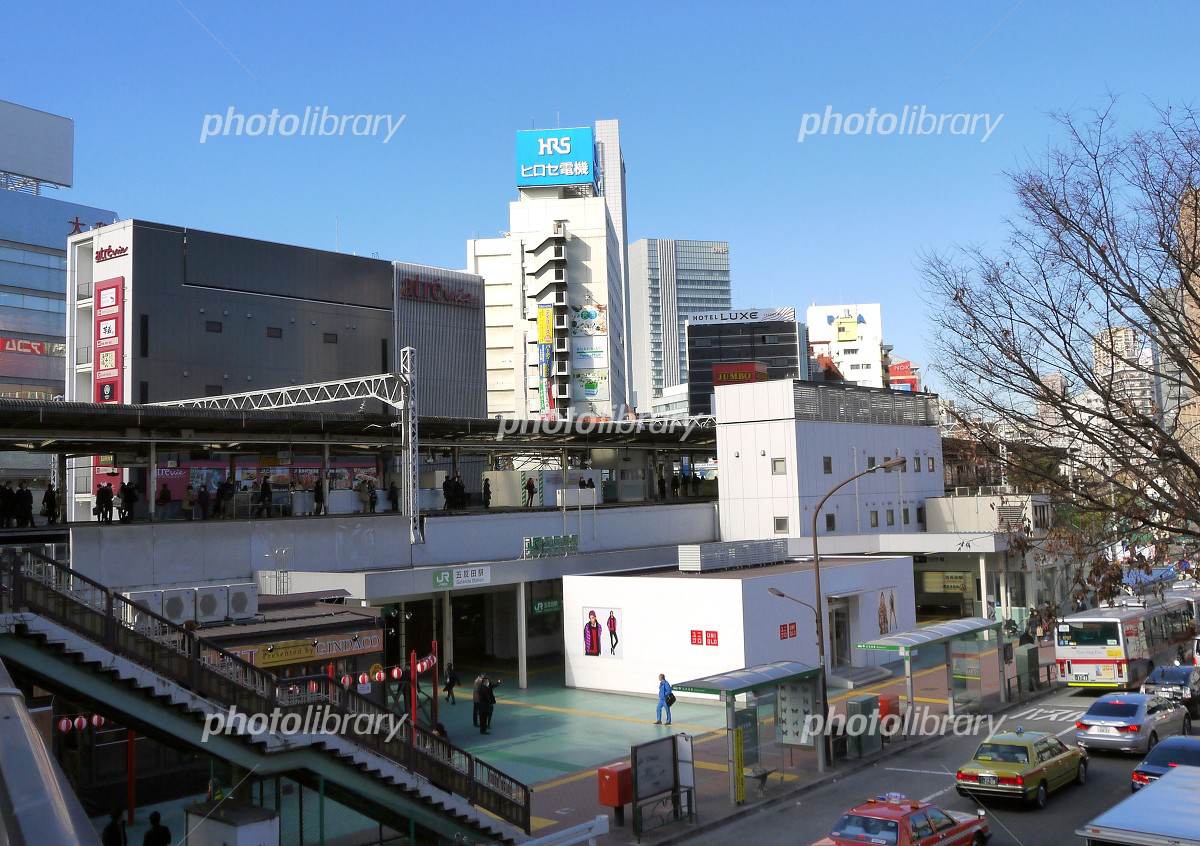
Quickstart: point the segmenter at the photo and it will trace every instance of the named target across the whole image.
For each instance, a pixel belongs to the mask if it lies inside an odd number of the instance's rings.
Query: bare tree
[[[1008,243],[994,252],[972,247],[923,257],[923,273],[931,300],[937,370],[956,402],[957,425],[1027,479],[1065,497],[1098,544],[1111,542],[1115,535],[1200,538],[1200,289],[1196,229],[1200,209],[1200,125],[1193,109],[1159,109],[1153,128],[1121,132],[1111,105],[1083,119],[1058,114],[1066,141],[1010,177],[1021,211],[1010,223]],[[1114,579],[1088,549],[1070,553],[1107,584]],[[1062,461],[1046,462],[1046,450],[1010,449],[1013,444],[1038,445],[1061,453]]]

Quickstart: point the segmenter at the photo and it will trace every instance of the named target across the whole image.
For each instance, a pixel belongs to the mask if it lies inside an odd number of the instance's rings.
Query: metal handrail
[[[0,569],[0,611],[33,610],[198,693],[244,713],[261,713],[302,714],[316,703],[339,715],[339,735],[366,747],[529,833],[531,824],[531,792],[529,787],[420,726],[411,723],[389,740],[386,733],[364,728],[354,718],[365,714],[366,724],[389,725],[398,715],[326,676],[281,678],[205,641],[197,632],[181,626],[33,549],[4,549]]]

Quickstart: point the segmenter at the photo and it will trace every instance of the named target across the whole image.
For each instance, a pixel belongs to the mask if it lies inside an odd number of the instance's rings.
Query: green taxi
[[[1041,732],[1028,732],[1018,728],[1012,732],[1001,732],[991,735],[978,747],[973,758],[958,769],[956,775],[956,787],[959,795],[1015,798],[1030,802],[1040,809],[1045,806],[1049,792],[1071,783],[1083,784],[1086,780],[1088,763],[1086,751],[1076,746],[1066,746],[1053,734]]]

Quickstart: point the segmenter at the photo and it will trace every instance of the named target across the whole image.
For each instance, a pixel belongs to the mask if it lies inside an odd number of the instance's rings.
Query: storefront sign
[[[267,668],[276,666],[308,662],[316,659],[317,655],[315,646],[309,641],[290,641],[257,650],[256,662],[259,667]]]
[[[794,638],[797,636],[797,624],[794,622],[779,625],[779,639],[784,640]]]
[[[400,280],[399,294],[401,298],[410,300],[442,303],[450,305],[474,308],[479,308],[480,304],[477,295],[470,291],[454,289],[440,282],[432,282],[413,277],[406,277]]]
[[[295,639],[270,643],[245,644],[221,647],[226,651],[234,654],[246,661],[262,668],[268,668],[357,655],[382,652],[383,631],[379,629],[344,634],[322,635],[313,638]],[[216,653],[206,652],[204,660],[211,663],[215,660]]]
[[[577,554],[579,550],[579,535],[525,537],[523,545],[523,559],[538,558],[559,557]]]
[[[964,592],[965,586],[965,574],[960,572],[944,572],[942,575],[942,582],[943,592],[950,593],[960,593]]]
[[[688,318],[688,324],[739,323],[778,321],[795,322],[796,318],[795,308],[781,308],[777,309],[750,309],[693,315]]]
[[[559,599],[536,599],[532,601],[532,614],[548,614],[560,612],[562,609],[562,601]]]
[[[65,344],[57,343],[49,343],[18,338],[0,337],[0,351],[5,352],[38,355],[65,356]]]
[[[94,348],[94,401],[98,403],[120,403],[122,399],[124,306],[124,276],[98,282],[95,287]]]
[[[468,567],[453,569],[437,570],[433,572],[433,589],[438,590],[447,590],[458,588],[485,586],[490,584],[490,567],[485,566],[481,567]]]
[[[516,136],[517,186],[592,184],[595,179],[594,152],[594,135],[591,127],[567,128],[519,131]]]
[[[129,246],[123,246],[113,247],[109,246],[96,249],[94,255],[94,261],[98,263],[113,259],[122,257],[128,254],[129,250]]]
[[[690,641],[692,645],[719,646],[719,641],[718,632],[713,630],[690,630]]]
[[[768,379],[767,367],[764,363],[755,361],[749,362],[723,363],[713,364],[712,368],[713,382],[714,386],[765,381]]]

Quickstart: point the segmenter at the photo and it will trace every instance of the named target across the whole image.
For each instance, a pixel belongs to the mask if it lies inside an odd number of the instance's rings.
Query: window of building
[[[1033,528],[1041,530],[1050,528],[1050,507],[1046,504],[1035,504],[1033,507]]]
[[[876,458],[873,456],[867,456],[867,465],[868,469],[876,466]]]
[[[826,475],[831,475],[833,471],[832,466],[832,457],[828,456],[823,456],[823,473]]]
[[[887,526],[895,526],[895,515],[893,509],[886,509],[886,520]]]
[[[145,314],[141,314],[139,320],[139,353],[141,358],[145,358],[149,357],[149,315]]]
[[[283,331],[281,327],[268,326],[266,329],[266,336],[269,338],[283,338]]]
[[[338,337],[336,333],[323,333],[323,342],[327,344],[338,344]]]
[[[144,405],[149,403],[149,385],[148,381],[139,381],[139,403]]]
[[[914,456],[913,465],[914,463],[914,472],[920,473],[922,469],[922,465],[921,460],[919,455]]]
[[[872,369],[872,365],[869,363],[865,363],[862,365],[862,369],[867,370],[868,370]]]
[[[928,457],[927,462],[927,468],[928,472],[935,472],[935,459],[932,457]]]
[[[206,332],[213,333],[223,333],[223,324],[219,321],[206,321]]]
[[[910,524],[910,513],[909,508],[905,507],[902,510],[902,522],[905,526]]]
[[[879,512],[876,510],[871,510],[870,513],[870,526],[873,528],[877,528],[879,525]]]
[[[828,532],[833,532],[836,528],[836,520],[834,514],[830,513],[825,515],[825,527]]]
[[[786,460],[782,458],[774,458],[771,463],[772,471],[772,475],[786,475]]]
[[[847,348],[843,350],[843,355],[856,355],[860,352],[858,348]]]
[[[916,510],[916,517],[918,525],[924,525],[925,521],[925,510],[923,506],[919,506]]]
[[[777,534],[787,534],[788,530],[788,517],[774,517],[774,532]]]

